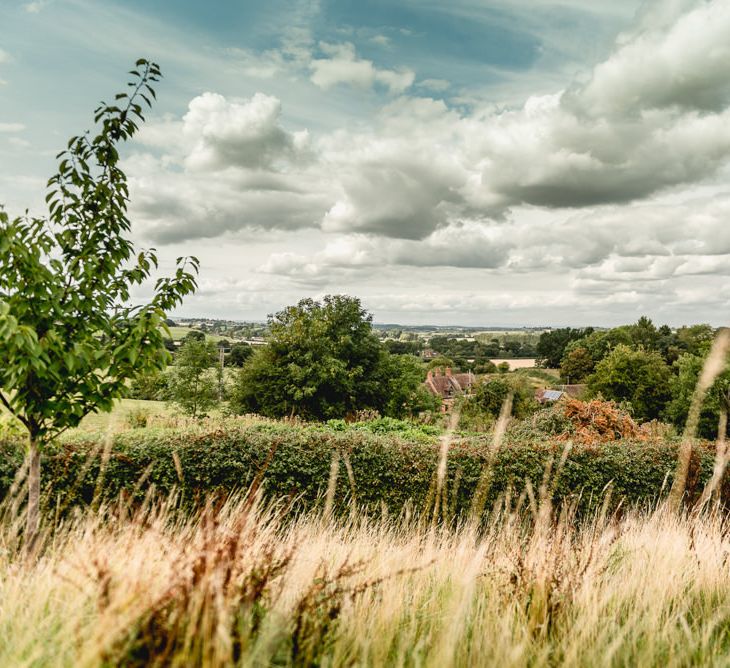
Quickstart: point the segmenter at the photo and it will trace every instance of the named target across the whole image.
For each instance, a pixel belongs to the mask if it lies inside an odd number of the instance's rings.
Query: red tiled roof
[[[473,384],[475,379],[474,375],[470,373],[460,374],[452,374],[448,368],[443,376],[438,368],[433,372],[429,372],[425,384],[428,390],[434,394],[443,398],[448,398],[461,393],[470,388]]]

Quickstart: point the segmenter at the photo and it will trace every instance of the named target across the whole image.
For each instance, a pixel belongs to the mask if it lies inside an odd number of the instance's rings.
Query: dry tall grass
[[[16,531],[8,513],[0,531],[0,666],[197,665],[270,665],[473,666],[726,665],[730,660],[730,536],[726,522],[718,513],[682,517],[664,510],[577,523],[567,509],[556,515],[544,499],[527,499],[521,511],[493,510],[486,525],[440,530],[427,520],[304,517],[294,519],[281,507],[264,508],[245,499],[232,500],[195,518],[182,518],[170,500],[130,514],[122,506],[79,515],[75,520],[49,530],[40,552],[30,559],[18,546]]]

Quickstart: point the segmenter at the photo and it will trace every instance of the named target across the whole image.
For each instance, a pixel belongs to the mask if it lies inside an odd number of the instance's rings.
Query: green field
[[[169,328],[170,334],[173,340],[176,341],[182,340],[188,333],[195,331],[201,331],[188,327],[174,326]],[[217,342],[221,340],[236,340],[231,337],[222,336],[205,332],[205,336],[207,341]]]
[[[82,421],[78,429],[84,431],[102,431],[110,429],[117,431],[129,425],[130,416],[135,413],[145,413],[150,416],[171,414],[173,410],[167,402],[157,401],[149,401],[129,399],[123,399],[117,401],[113,410],[109,413],[93,413],[86,416]]]

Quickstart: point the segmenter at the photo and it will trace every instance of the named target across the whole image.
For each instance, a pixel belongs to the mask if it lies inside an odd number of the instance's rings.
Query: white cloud
[[[459,221],[502,220],[513,208],[527,205],[552,209],[576,209],[639,201],[664,190],[710,180],[730,160],[730,108],[718,107],[730,86],[720,75],[730,63],[730,3],[713,1],[656,26],[624,37],[614,53],[596,68],[586,84],[550,95],[529,98],[521,108],[503,110],[490,108],[460,114],[436,99],[400,97],[383,109],[370,128],[336,131],[311,139],[306,131],[291,132],[281,125],[281,102],[261,92],[246,100],[230,100],[210,92],[194,98],[181,122],[170,119],[143,131],[143,142],[168,148],[171,164],[178,164],[196,180],[182,193],[219,189],[200,184],[213,172],[239,170],[222,181],[233,187],[239,200],[268,212],[244,209],[234,218],[242,224],[291,230],[307,224],[338,234],[363,233],[401,239],[423,239]],[[359,59],[352,44],[321,44],[320,49],[328,58],[312,60],[313,81],[324,88],[343,82],[368,87],[380,78],[398,90],[396,71],[377,70],[370,61]],[[572,265],[594,260],[597,251],[589,245],[579,251],[560,250]],[[703,48],[690,48],[691,35],[704,37]],[[306,199],[317,204],[298,212],[295,203]],[[679,52],[688,47],[687,59],[660,55]],[[231,229],[235,224],[230,217],[220,229]],[[651,248],[650,239],[636,249]],[[617,83],[626,80],[626,91]]]
[[[311,71],[311,81],[319,87],[326,90],[339,84],[346,84],[366,89],[372,88],[376,84],[384,85],[391,93],[401,93],[411,86],[415,77],[414,72],[408,68],[390,69],[377,68],[370,60],[358,58],[353,43],[332,44],[321,41],[319,45],[320,51],[326,56],[321,58],[313,58],[309,64]]]
[[[449,89],[451,84],[447,79],[428,78],[420,81],[416,84],[418,88],[437,93],[443,92]]]
[[[24,10],[29,13],[33,14],[37,14],[41,12],[46,6],[50,4],[50,0],[34,0],[34,1],[26,3],[23,6]]]
[[[675,18],[670,23],[658,21],[654,13],[652,22],[637,34],[627,37],[625,43],[608,59],[596,67],[590,82],[580,94],[580,104],[584,111],[595,116],[616,114],[623,116],[632,111],[672,107],[718,111],[726,107],[730,99],[730,78],[726,75],[730,69],[730,7],[726,1],[701,2],[689,11]],[[672,3],[659,3],[654,7],[668,7]]]
[[[278,161],[292,161],[307,150],[308,136],[306,131],[295,134],[287,133],[280,125],[281,103],[277,98],[257,93],[250,99],[242,102],[228,101],[221,95],[205,93],[191,101],[188,112],[183,118],[183,134],[194,144],[186,159],[186,165],[192,169],[224,168],[233,165],[245,167],[269,167]]]
[[[25,129],[25,125],[23,123],[13,122],[0,122],[0,133],[15,133],[23,131]]]
[[[369,235],[351,235],[338,237],[331,241],[320,251],[309,257],[293,252],[275,253],[258,269],[264,273],[285,275],[307,280],[331,274],[332,270],[355,273],[375,267],[395,266],[410,267],[453,267],[491,269],[503,266],[508,260],[512,242],[503,236],[499,227],[470,222],[450,225],[434,232],[422,241],[386,239]]]
[[[126,162],[131,177],[133,207],[143,233],[155,241],[169,243],[185,239],[214,237],[243,229],[295,229],[315,226],[327,210],[329,198],[325,198],[319,181],[320,173],[311,168],[311,150],[307,131],[290,133],[280,125],[280,102],[276,98],[259,93],[247,100],[228,100],[220,95],[206,92],[190,101],[188,112],[179,121],[169,117],[145,127],[139,136],[140,143],[165,152],[158,158],[148,153],[135,155]]]

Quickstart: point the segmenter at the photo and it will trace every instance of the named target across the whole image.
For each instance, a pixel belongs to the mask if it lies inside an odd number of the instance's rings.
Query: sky
[[[157,248],[162,273],[171,270],[178,255],[196,255],[202,263],[198,290],[174,315],[256,321],[302,298],[342,292],[359,297],[378,322],[485,326],[608,326],[631,322],[644,314],[669,325],[703,322],[726,325],[730,299],[730,0],[266,0],[219,0],[214,4],[190,0],[0,0],[0,202],[10,215],[42,214],[45,184],[68,137],[90,128],[95,104],[125,89],[127,71],[140,56],[159,63],[164,75],[156,103],[140,133],[123,150],[135,244]],[[133,296],[141,302],[152,289],[147,285]]]

